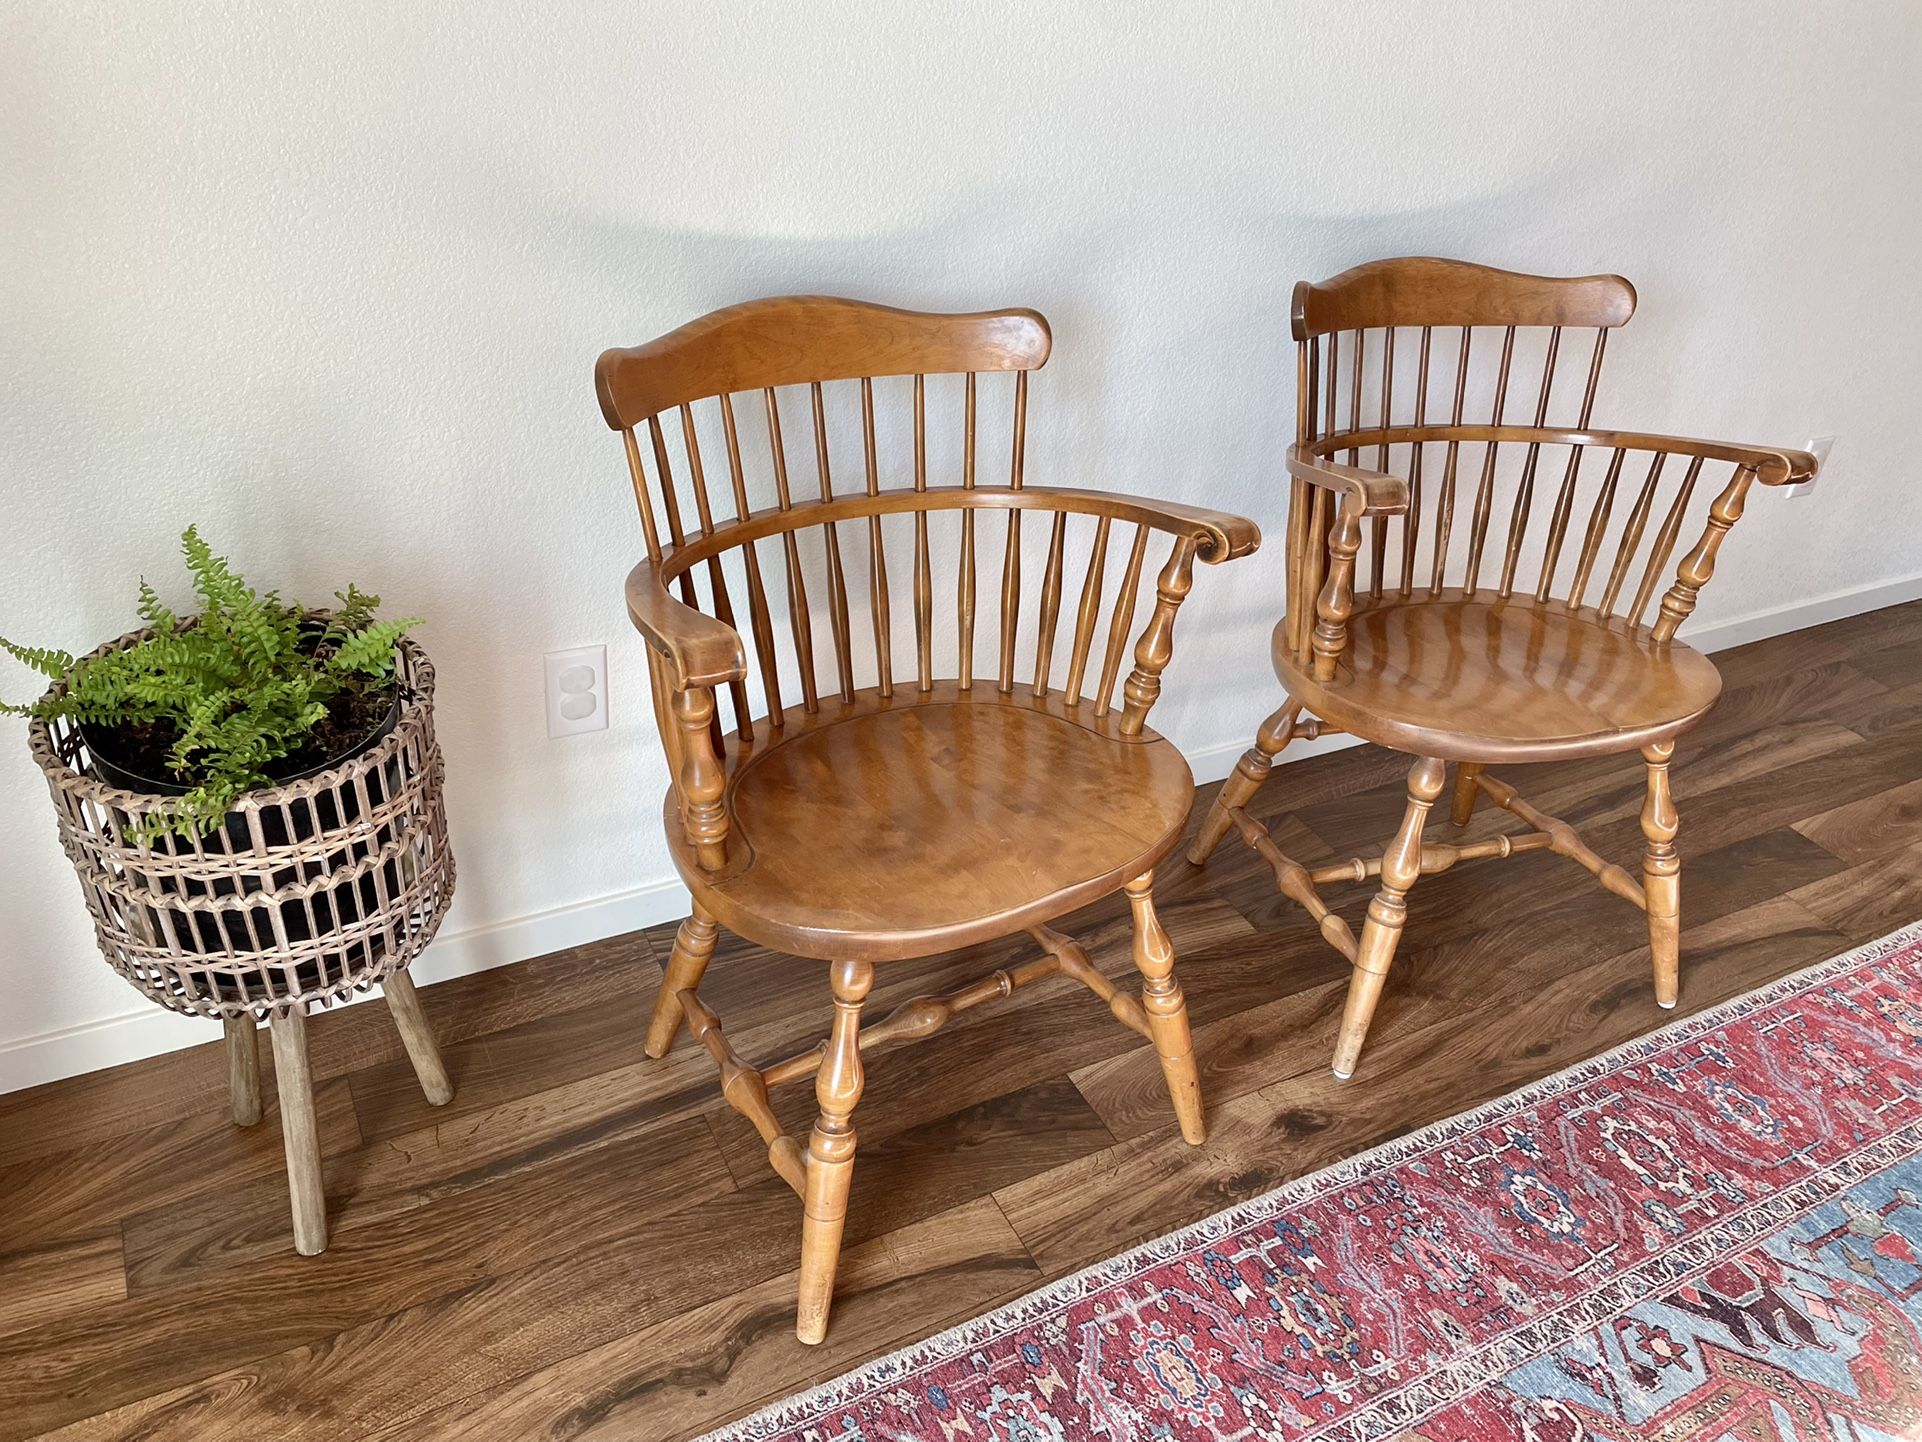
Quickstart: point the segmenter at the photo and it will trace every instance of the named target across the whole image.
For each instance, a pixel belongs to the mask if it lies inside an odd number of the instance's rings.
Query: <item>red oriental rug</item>
[[[1922,923],[1135,1250],[711,1435],[734,1442],[1246,1442],[1256,1439],[1421,1439],[1426,1442],[1817,1438],[1846,1442],[1922,1437]]]

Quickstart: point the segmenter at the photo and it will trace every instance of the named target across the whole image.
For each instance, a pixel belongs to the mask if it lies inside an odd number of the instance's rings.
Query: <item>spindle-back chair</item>
[[[1290,449],[1285,615],[1273,634],[1272,662],[1286,694],[1224,785],[1188,852],[1201,865],[1232,828],[1271,865],[1280,891],[1303,907],[1353,968],[1332,1070],[1351,1076],[1398,943],[1415,881],[1466,859],[1547,850],[1576,860],[1607,889],[1646,911],[1658,1005],[1678,1002],[1680,856],[1669,766],[1676,740],[1710,710],[1722,683],[1711,661],[1676,639],[1755,480],[1775,486],[1811,478],[1815,460],[1803,452],[1590,428],[1607,335],[1634,312],[1635,290],[1619,276],[1549,279],[1434,258],[1377,261],[1294,291],[1298,440]],[[1415,756],[1403,821],[1383,856],[1309,869],[1286,856],[1246,808],[1288,741],[1342,731]],[[1485,766],[1638,751],[1646,764],[1642,881],[1596,855],[1564,821],[1539,812]],[[1380,876],[1359,937],[1319,896],[1320,886]],[[1549,426],[1563,349],[1592,330],[1581,383],[1568,390],[1573,426]],[[1482,794],[1533,830],[1466,843],[1460,836]],[[1453,842],[1424,841],[1423,828],[1454,762]],[[1528,423],[1509,419],[1511,378],[1539,360],[1539,384],[1527,398]],[[1696,503],[1708,498],[1704,527],[1662,587]]]
[[[1158,1052],[1184,1137],[1199,1144],[1204,1124],[1183,996],[1152,898],[1152,867],[1176,845],[1192,800],[1192,776],[1178,750],[1147,727],[1196,559],[1217,563],[1253,551],[1259,532],[1244,518],[1099,492],[1024,486],[1028,377],[1050,354],[1048,325],[1031,310],[934,316],[819,296],[759,300],[716,312],[641,348],[607,351],[596,368],[603,414],[624,441],[648,551],[626,582],[629,615],[647,642],[657,718],[674,777],[665,802],[666,834],[693,903],[667,963],[644,1048],[663,1056],[684,1017],[720,1067],[724,1094],[767,1141],[769,1163],[805,1201],[797,1333],[805,1343],[823,1338],[850,1186],[864,1057],[883,1044],[928,1035],[958,1013],[1058,972],[1086,986]],[[834,1016],[827,1042],[762,1070],[740,1058],[697,992],[722,927],[772,949],[829,962]],[[876,965],[1026,932],[1042,954],[950,994],[912,998],[878,1023],[861,1024]],[[1119,989],[1051,919],[1124,889],[1135,921],[1133,959],[1144,979],[1140,1002]],[[805,1145],[784,1134],[767,1098],[770,1086],[812,1077],[820,1114]],[[978,476],[977,438],[992,410],[1009,424],[1006,479]],[[1033,515],[1047,535],[1037,594],[1023,579],[1023,522]],[[1170,538],[1165,562],[1141,597],[1152,532]],[[977,541],[1001,549],[998,584],[978,576]],[[837,484],[835,462],[855,453],[855,484]],[[1123,674],[1133,620],[1144,601],[1148,615]],[[954,597],[952,620],[937,626],[937,593]],[[724,455],[721,506],[708,481]],[[805,467],[818,492],[796,494]],[[994,657],[977,670],[978,642]]]

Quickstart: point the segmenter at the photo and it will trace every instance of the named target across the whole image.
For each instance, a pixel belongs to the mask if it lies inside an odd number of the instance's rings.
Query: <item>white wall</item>
[[[1922,407],[1922,307],[1916,277],[1922,182],[1922,13],[1912,0],[1809,6],[1781,2],[1051,6],[329,0],[324,6],[11,0],[0,15],[0,632],[78,651],[128,626],[137,575],[179,586],[172,537],[192,519],[257,580],[318,600],[350,578],[432,621],[420,634],[438,660],[462,894],[429,976],[675,914],[655,806],[664,776],[618,587],[640,544],[617,446],[595,409],[591,361],[735,299],[807,289],[940,309],[1030,303],[1052,319],[1056,357],[1037,382],[1031,476],[1147,489],[1280,520],[1277,450],[1292,428],[1285,315],[1290,284],[1384,254],[1439,253],[1546,272],[1622,271],[1640,288],[1641,314],[1613,346],[1597,421],[1794,444],[1817,432],[1841,437],[1820,496],[1758,495],[1701,607],[1706,625],[1769,612],[1740,635],[1918,592],[1922,497],[1905,450]],[[0,738],[0,1089],[211,1035],[206,1025],[160,1018],[97,960],[37,775],[12,729]],[[1278,595],[1275,552],[1201,579],[1158,723],[1219,776],[1266,707],[1264,639]],[[548,742],[538,689],[542,651],[610,642],[617,720],[605,735]],[[8,664],[0,688],[17,700],[34,688]]]

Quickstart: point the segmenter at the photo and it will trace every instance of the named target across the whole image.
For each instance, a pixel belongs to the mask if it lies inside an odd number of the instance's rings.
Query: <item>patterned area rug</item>
[[[709,1436],[729,1442],[1248,1442],[1254,1439],[1420,1439],[1425,1442],[1816,1438],[1853,1442],[1922,1437],[1922,923],[1140,1248]]]

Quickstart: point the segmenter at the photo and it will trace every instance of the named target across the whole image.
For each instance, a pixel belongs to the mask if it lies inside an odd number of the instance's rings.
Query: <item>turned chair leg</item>
[[[256,1124],[262,1114],[256,1023],[251,1015],[229,1016],[224,1017],[225,1047],[228,1064],[230,1103],[233,1121],[242,1127]]]
[[[664,978],[658,993],[644,1044],[644,1053],[652,1059],[666,1055],[683,1020],[683,1011],[679,998],[680,991],[696,989],[716,949],[718,930],[714,920],[696,901],[691,915],[680,927],[664,971]]]
[[[1381,859],[1381,889],[1371,902],[1359,942],[1332,1069],[1337,1078],[1345,1080],[1352,1076],[1406,920],[1406,894],[1420,875],[1423,829],[1429,812],[1444,786],[1446,765],[1438,758],[1421,758],[1410,771],[1407,786],[1408,800],[1402,824]]]
[[[1271,773],[1274,759],[1290,738],[1301,704],[1291,698],[1263,722],[1257,733],[1253,746],[1240,758],[1235,769],[1224,782],[1186,855],[1191,864],[1199,865],[1206,861],[1233,825],[1232,812],[1246,806]]]
[[[1152,872],[1127,883],[1125,888],[1134,917],[1133,959],[1143,978],[1142,1003],[1183,1138],[1197,1146],[1207,1139],[1198,1076],[1184,994],[1173,974],[1174,951],[1152,903]]]
[[[1476,780],[1484,769],[1482,764],[1465,762],[1458,764],[1451,804],[1451,824],[1457,828],[1465,828],[1471,820],[1481,790]]]
[[[328,1240],[318,1136],[303,1015],[299,1002],[286,1010],[274,1012],[269,1024],[273,1053],[297,1253],[312,1256],[324,1251]]]
[[[815,1080],[819,1114],[811,1134],[806,1156],[802,1250],[796,1337],[805,1344],[817,1344],[825,1338],[852,1177],[856,1140],[852,1116],[865,1084],[859,1049],[860,1010],[874,979],[870,962],[835,962],[830,975],[836,1007],[826,1052]]]
[[[1680,857],[1674,845],[1680,823],[1670,784],[1669,765],[1674,749],[1674,741],[1655,742],[1642,749],[1647,768],[1647,792],[1640,822],[1647,843],[1642,864],[1656,1001],[1663,1009],[1673,1009],[1679,1000]]]
[[[427,1100],[432,1106],[444,1105],[453,1097],[453,1088],[411,977],[404,969],[391,972],[382,983],[383,994]]]

